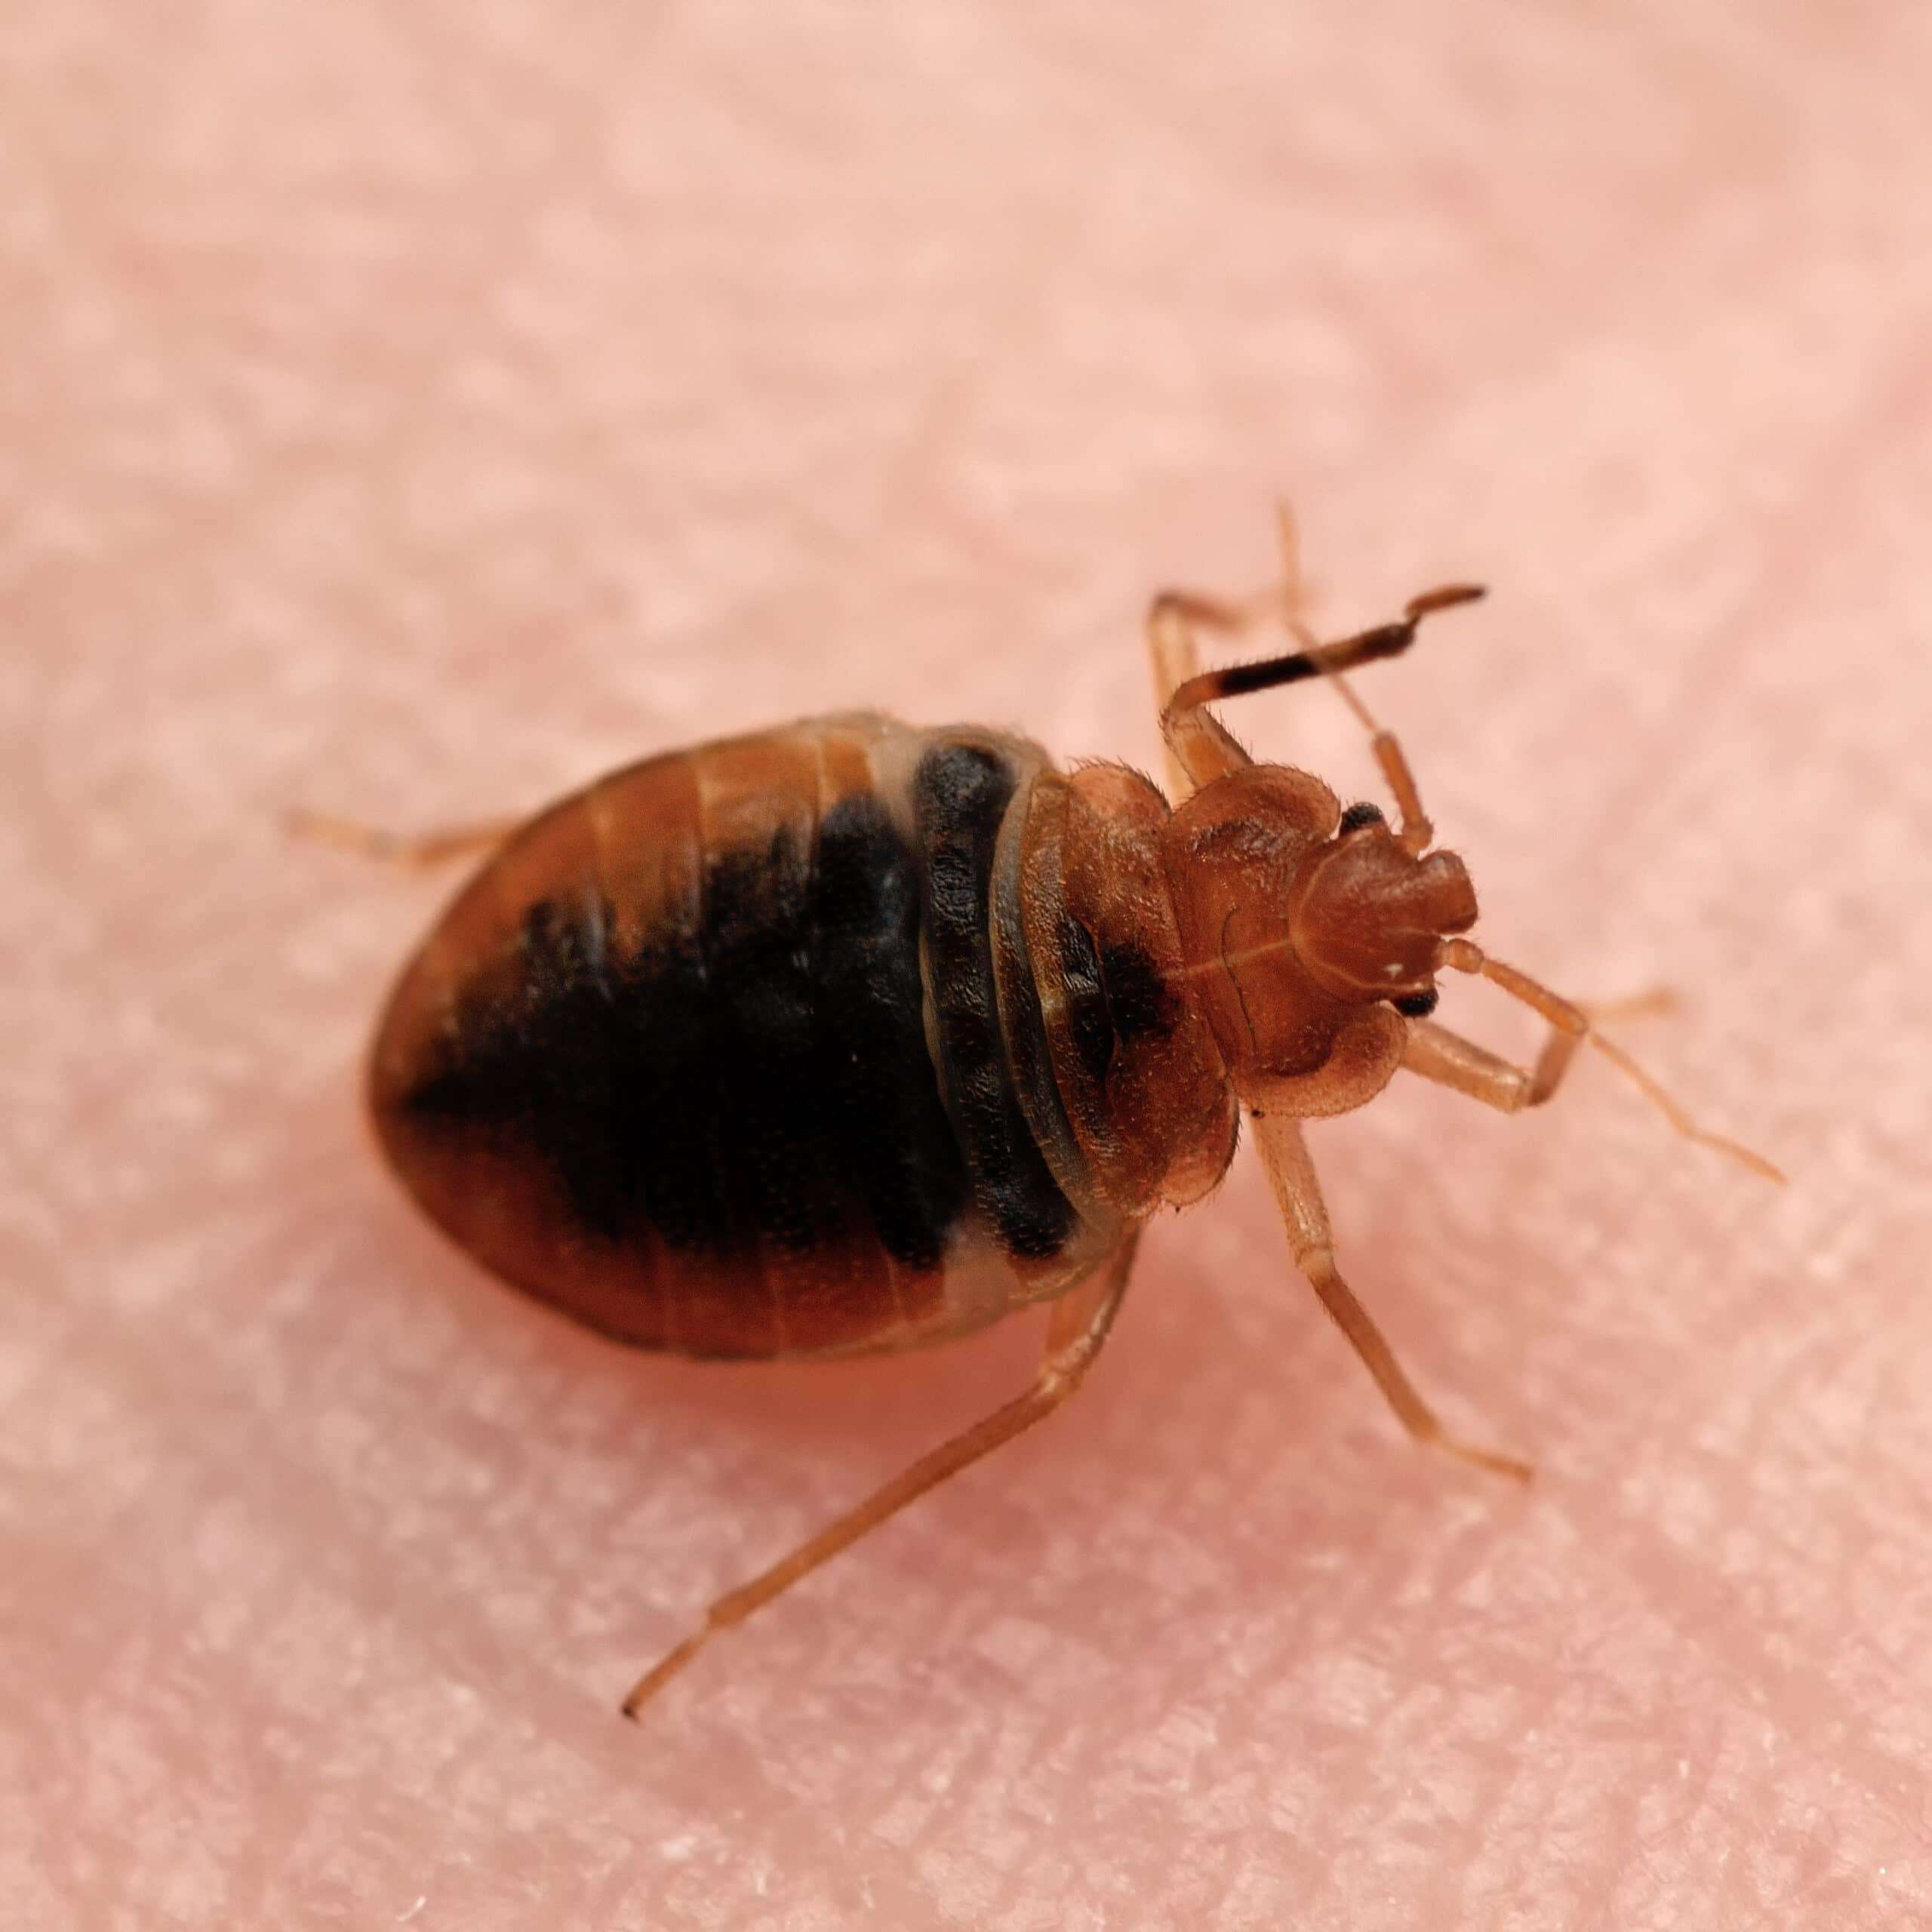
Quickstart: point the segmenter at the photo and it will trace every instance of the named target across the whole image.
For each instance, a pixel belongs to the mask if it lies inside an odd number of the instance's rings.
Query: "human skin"
[[[1932,1915],[1932,1243],[1928,537],[1932,525],[1932,29],[1897,5],[1315,8],[694,9],[18,2],[0,75],[0,951],[9,1101],[0,1142],[0,1927],[604,1928],[1892,1927]],[[1668,983],[1681,1010],[1621,1035],[1694,1111],[1789,1168],[1782,1192],[1686,1143],[1594,1059],[1546,1111],[1509,1121],[1404,1077],[1362,1113],[1312,1130],[1349,1276],[1451,1425],[1536,1461],[1527,1494],[1410,1445],[1297,1276],[1248,1155],[1207,1204],[1154,1223],[1115,1337],[1075,1401],[710,1648],[632,1727],[617,1698],[706,1604],[1031,1375],[1039,1318],[923,1355],[818,1367],[702,1366],[625,1352],[517,1298],[439,1243],[380,1168],[358,1116],[358,1057],[389,975],[451,888],[284,839],[296,804],[411,829],[531,808],[608,766],[697,737],[851,705],[1019,726],[1064,754],[1157,760],[1139,618],[1157,585],[1258,586],[1278,493],[1299,504],[1324,626],[1374,622],[1444,577],[1495,586],[1357,688],[1403,737],[1443,839],[1470,864],[1492,950],[1585,999]],[[1248,743],[1380,796],[1361,735],[1331,694],[1299,691],[1230,709]],[[1451,988],[1442,1017],[1520,1054],[1534,1030],[1499,1001]]]

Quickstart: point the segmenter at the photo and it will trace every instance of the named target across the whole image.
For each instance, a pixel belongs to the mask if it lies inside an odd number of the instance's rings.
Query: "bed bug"
[[[1475,946],[1476,897],[1462,860],[1440,849],[1401,748],[1354,695],[1348,672],[1408,650],[1424,620],[1483,594],[1457,583],[1414,598],[1396,621],[1321,644],[1302,621],[1292,527],[1284,512],[1280,583],[1241,604],[1179,592],[1157,597],[1146,621],[1173,797],[1119,763],[1060,769],[1028,740],[987,728],[917,729],[875,713],[834,715],[654,757],[604,777],[522,824],[399,840],[311,817],[308,832],[413,864],[489,851],[401,975],[374,1039],[368,1096],[380,1143],[416,1202],[463,1248],[510,1284],[621,1343],[699,1357],[814,1359],[942,1342],[1033,1303],[1050,1306],[1044,1355],[1033,1383],[734,1592],[640,1680],[623,1706],[630,1716],[698,1651],[911,1501],[1057,1408],[1088,1373],[1120,1309],[1140,1229],[1157,1209],[1197,1201],[1228,1167],[1244,1111],[1298,1265],[1412,1437],[1485,1469],[1526,1479],[1526,1465],[1446,1432],[1343,1277],[1301,1123],[1363,1106],[1402,1068],[1508,1113],[1548,1101],[1586,1040],[1632,1077],[1679,1130],[1778,1178],[1758,1155],[1700,1129],[1574,1004]],[[1319,778],[1249,757],[1208,708],[1217,702],[1314,678],[1334,685],[1364,724],[1397,812],[1340,801]],[[1532,1066],[1512,1064],[1431,1019],[1443,971],[1482,976],[1533,1009],[1550,1029]],[[1199,671],[1195,637],[1274,618],[1297,648],[1254,663]]]

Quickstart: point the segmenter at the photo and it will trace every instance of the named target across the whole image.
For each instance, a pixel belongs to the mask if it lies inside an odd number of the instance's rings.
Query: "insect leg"
[[[398,834],[328,814],[297,809],[285,814],[285,828],[291,837],[407,870],[425,870],[464,857],[481,854],[498,846],[522,821],[509,819],[413,835]]]
[[[1279,611],[1279,592],[1269,590],[1240,603],[1229,603],[1192,591],[1161,591],[1148,608],[1148,654],[1153,662],[1153,693],[1167,754],[1167,783],[1177,805],[1206,783],[1253,761],[1216,716],[1196,706],[1174,715],[1174,694],[1200,679],[1200,650],[1193,635],[1196,629],[1242,632]]]
[[[700,1627],[675,1647],[641,1678],[623,1702],[623,1712],[631,1718],[718,1632],[736,1625],[919,1497],[1052,1413],[1072,1393],[1092,1364],[1113,1322],[1128,1283],[1139,1232],[1136,1230],[1095,1275],[1054,1306],[1043,1358],[1032,1388],[917,1460],[863,1502],[752,1580],[713,1601]]]
[[[1452,968],[1487,978],[1546,1019],[1552,1029],[1532,1069],[1518,1066],[1429,1021],[1411,1021],[1402,1063],[1411,1070],[1506,1112],[1518,1112],[1546,1101],[1559,1086],[1578,1048],[1586,1041],[1619,1069],[1684,1137],[1720,1152],[1765,1178],[1783,1185],[1786,1177],[1773,1163],[1740,1143],[1699,1127],[1665,1089],[1629,1055],[1596,1029],[1589,1011],[1560,996],[1517,969],[1488,957],[1470,941],[1457,937],[1445,943],[1442,963]],[[1639,1010],[1668,1002],[1669,995],[1653,993],[1626,1004]]]
[[[1433,1021],[1411,1020],[1401,1063],[1407,1069],[1503,1112],[1515,1113],[1543,1103],[1553,1096],[1572,1061],[1582,1038],[1553,1028],[1532,1069],[1518,1066]]]
[[[1294,1258],[1403,1426],[1414,1440],[1487,1471],[1527,1483],[1532,1472],[1525,1463],[1473,1445],[1447,1433],[1407,1377],[1387,1342],[1337,1269],[1331,1230],[1317,1177],[1297,1121],[1285,1115],[1256,1115],[1252,1117],[1257,1142],[1286,1229]]]
[[[1351,668],[1399,654],[1411,647],[1423,617],[1482,596],[1481,586],[1447,584],[1411,599],[1401,619],[1331,643],[1316,643],[1291,608],[1284,617],[1305,647],[1295,653],[1187,676],[1174,690],[1162,715],[1162,730],[1171,754],[1201,783],[1235,766],[1225,761],[1207,771],[1218,747],[1232,749],[1236,764],[1248,761],[1223,730],[1210,723],[1204,708],[1214,702],[1318,677],[1330,678],[1371,735],[1372,749],[1399,808],[1401,844],[1414,855],[1425,850],[1434,835],[1412,774],[1395,735],[1380,728],[1342,675]]]
[[[1212,779],[1251,762],[1247,753],[1212,715],[1196,708],[1170,729],[1168,717],[1175,694],[1198,676],[1198,629],[1236,635],[1272,620],[1294,628],[1305,597],[1296,525],[1284,503],[1276,511],[1282,572],[1276,584],[1247,598],[1232,600],[1185,589],[1169,589],[1156,594],[1144,623],[1171,789],[1176,804]]]

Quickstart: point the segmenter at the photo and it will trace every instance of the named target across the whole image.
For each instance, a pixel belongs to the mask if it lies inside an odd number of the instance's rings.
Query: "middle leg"
[[[1446,1431],[1404,1371],[1392,1349],[1340,1272],[1335,1261],[1332,1232],[1317,1176],[1297,1121],[1285,1115],[1252,1115],[1257,1142],[1297,1261],[1327,1309],[1372,1377],[1396,1417],[1414,1440],[1490,1472],[1527,1483],[1532,1473],[1527,1463],[1467,1442]]]

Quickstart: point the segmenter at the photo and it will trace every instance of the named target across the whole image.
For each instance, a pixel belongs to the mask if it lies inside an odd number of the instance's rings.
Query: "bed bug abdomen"
[[[1112,1218],[1084,1219],[1056,1177],[1015,1092],[1004,1029],[1039,1021],[1036,1004],[1001,1008],[989,930],[992,870],[1005,817],[1041,759],[1018,743],[967,742],[867,718],[828,720],[654,759],[608,777],[534,820],[483,866],[404,974],[378,1037],[372,1067],[372,1109],[386,1151],[423,1207],[463,1246],[513,1283],[624,1340],[694,1354],[771,1356],[901,1346],[971,1327],[1083,1273],[1113,1236]]]

